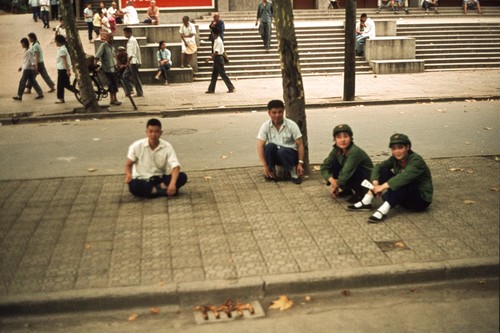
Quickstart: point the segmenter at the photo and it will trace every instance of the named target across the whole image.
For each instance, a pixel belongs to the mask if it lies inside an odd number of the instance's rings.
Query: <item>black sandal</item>
[[[379,223],[383,221],[385,219],[386,215],[385,215],[381,212],[378,209],[373,215],[368,218],[368,223]],[[382,216],[381,218],[376,217],[375,214],[375,213],[379,212]]]

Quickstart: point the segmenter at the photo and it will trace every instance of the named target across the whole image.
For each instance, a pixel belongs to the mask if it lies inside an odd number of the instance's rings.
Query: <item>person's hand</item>
[[[177,190],[176,185],[171,183],[168,187],[167,190],[167,195],[169,196],[173,196],[177,194]]]
[[[298,176],[302,176],[304,173],[304,168],[302,164],[303,163],[298,163],[297,168],[297,172]]]
[[[378,195],[382,193],[386,188],[382,185],[377,185],[379,184],[375,185],[374,183],[374,189],[373,187],[372,192],[376,195]]]
[[[274,179],[275,177],[275,175],[273,171],[266,165],[267,166],[263,166],[263,171],[264,175],[266,178],[270,178]]]
[[[71,71],[69,68],[67,71],[68,77],[71,77]]]
[[[130,174],[126,174],[125,177],[124,181],[127,185],[128,184],[132,181],[132,175]]]

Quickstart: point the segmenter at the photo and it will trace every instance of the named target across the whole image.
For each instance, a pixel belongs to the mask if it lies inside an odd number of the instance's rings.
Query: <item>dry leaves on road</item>
[[[476,203],[475,201],[466,199],[465,201],[464,199],[464,204],[469,205],[475,204]]]
[[[293,306],[294,302],[292,300],[288,299],[288,297],[284,295],[279,296],[279,299],[272,301],[272,303],[269,307],[269,309],[278,309],[281,311],[283,311],[289,309]]]
[[[160,313],[160,308],[158,307],[153,307],[150,309],[150,313],[155,315]]]
[[[458,168],[452,167],[454,168],[450,168],[449,171],[454,172],[462,172],[465,170],[462,168]]]
[[[134,313],[135,314],[131,314],[128,318],[128,321],[134,321],[138,319],[138,315]]]

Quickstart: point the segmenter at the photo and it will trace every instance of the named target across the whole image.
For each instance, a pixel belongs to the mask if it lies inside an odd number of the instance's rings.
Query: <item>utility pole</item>
[[[353,101],[355,98],[355,83],[356,67],[355,44],[356,40],[355,36],[356,18],[356,4],[355,0],[346,0],[345,21],[345,51],[344,74],[344,80],[343,101]]]

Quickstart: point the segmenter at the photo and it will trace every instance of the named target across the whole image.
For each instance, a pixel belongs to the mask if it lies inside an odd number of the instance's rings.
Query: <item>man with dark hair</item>
[[[257,12],[257,16],[255,26],[259,25],[259,32],[263,41],[266,52],[269,52],[271,40],[272,30],[272,24],[273,12],[272,3],[266,0],[262,0],[262,2],[258,5]],[[260,25],[258,24],[260,19]]]
[[[356,56],[364,56],[364,47],[367,39],[375,37],[375,24],[373,20],[367,17],[367,13],[362,13],[359,20],[356,24]]]
[[[128,63],[123,75],[124,83],[127,87],[127,91],[131,91],[132,87],[131,86],[130,80],[132,80],[136,89],[136,97],[143,97],[143,92],[142,83],[139,76],[139,69],[142,63],[141,58],[141,52],[140,47],[136,38],[132,34],[132,29],[128,27],[123,29],[124,35],[128,40],[127,45]]]
[[[233,93],[235,90],[235,88],[225,71],[224,64],[225,61],[223,56],[224,52],[224,45],[222,40],[219,35],[220,32],[215,28],[212,32],[215,39],[214,42],[213,52],[211,56],[205,60],[207,63],[210,59],[213,60],[213,68],[211,80],[208,89],[205,93],[214,93],[219,74],[228,88],[228,93]]]
[[[180,165],[175,152],[171,144],[159,138],[163,134],[161,122],[157,119],[153,118],[148,120],[146,127],[146,132],[147,138],[136,141],[129,147],[125,169],[125,183],[129,184],[129,189],[132,194],[139,197],[147,198],[163,196],[171,197],[177,195],[179,190],[187,181],[187,175],[180,171]],[[167,167],[170,169],[171,173],[167,175]]]
[[[259,159],[263,167],[264,177],[268,180],[278,180],[285,178],[289,175],[293,183],[300,184],[302,181],[301,177],[304,172],[303,166],[304,162],[304,147],[302,138],[302,134],[297,124],[291,120],[284,117],[284,103],[280,100],[271,100],[268,104],[268,113],[270,120],[266,121],[261,127],[257,136],[257,150]],[[287,174],[283,177],[277,173],[276,166],[282,166]]]
[[[95,59],[101,60],[102,69],[108,81],[108,90],[110,97],[110,104],[118,106],[122,104],[117,99],[118,86],[117,82],[116,71],[116,59],[114,45],[113,47],[114,39],[113,34],[110,33],[106,35],[106,41],[100,45],[95,55]]]

